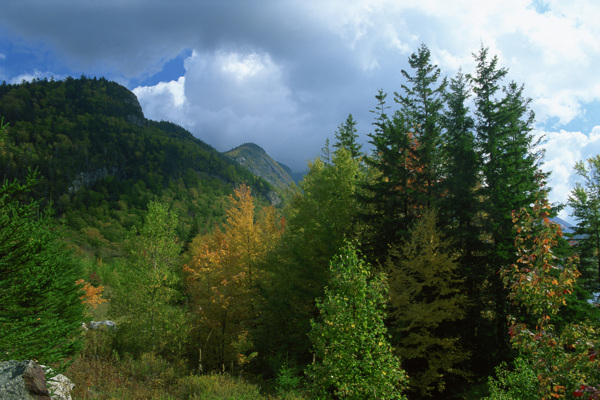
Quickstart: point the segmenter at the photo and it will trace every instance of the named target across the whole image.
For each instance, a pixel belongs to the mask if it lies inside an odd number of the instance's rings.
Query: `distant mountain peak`
[[[246,143],[224,153],[252,173],[268,182],[275,187],[281,190],[286,191],[295,184],[289,172],[289,168],[277,162],[270,157],[262,147],[254,143]]]
[[[245,143],[236,147],[230,151],[226,152],[226,154],[232,152],[239,151],[245,148],[251,150],[259,152],[266,154],[266,152],[263,148],[258,145],[254,143]]]

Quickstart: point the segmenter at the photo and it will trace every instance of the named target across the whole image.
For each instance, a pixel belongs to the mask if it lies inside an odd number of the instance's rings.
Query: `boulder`
[[[48,379],[47,382],[51,396],[50,395],[51,400],[72,400],[71,392],[75,386],[67,377],[61,374],[58,374]],[[50,374],[52,373],[52,369],[43,365],[42,366],[45,372]]]
[[[108,320],[104,320],[106,321],[91,321],[87,326],[88,329],[93,330],[98,330],[103,329],[112,330],[116,329],[116,323],[112,321]]]
[[[45,374],[43,368],[34,361],[30,360],[21,361],[9,360],[11,361],[0,362],[0,399],[5,400],[51,400],[49,391],[46,386]]]

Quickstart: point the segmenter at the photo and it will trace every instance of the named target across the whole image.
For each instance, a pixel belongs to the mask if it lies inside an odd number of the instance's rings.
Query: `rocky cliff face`
[[[258,145],[252,143],[248,143],[237,147],[225,153],[227,155],[233,159],[242,166],[247,169],[255,175],[263,179],[281,191],[286,191],[295,186],[294,181],[288,172],[279,163],[274,160]]]

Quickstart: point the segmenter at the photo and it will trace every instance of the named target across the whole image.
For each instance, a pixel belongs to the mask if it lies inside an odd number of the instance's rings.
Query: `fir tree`
[[[361,150],[362,146],[356,142],[358,136],[356,126],[356,122],[353,118],[352,114],[349,114],[345,122],[341,124],[335,134],[336,141],[333,146],[335,148],[343,148],[347,149],[350,153],[351,157],[357,159],[361,157]]]
[[[409,64],[413,70],[414,76],[404,70],[400,71],[408,83],[402,85],[403,93],[395,93],[395,101],[401,105],[400,112],[404,114],[416,143],[416,159],[420,167],[415,170],[415,185],[420,188],[420,195],[419,202],[426,207],[431,207],[436,201],[439,196],[439,185],[442,178],[441,169],[443,162],[442,155],[440,151],[442,126],[441,121],[444,104],[444,95],[447,83],[445,78],[440,79],[441,72],[438,66],[431,63],[431,54],[426,45],[422,44],[418,50],[409,57]]]
[[[514,244],[515,233],[511,217],[511,211],[533,204],[535,195],[544,176],[539,171],[539,161],[541,154],[536,152],[537,141],[533,139],[532,132],[534,115],[529,109],[530,99],[523,97],[523,87],[511,82],[506,87],[501,84],[508,73],[507,69],[498,67],[498,57],[489,58],[487,48],[482,47],[479,53],[475,55],[476,71],[470,78],[475,96],[475,123],[477,134],[477,147],[481,163],[481,187],[478,193],[482,201],[485,218],[482,226],[486,244],[476,274],[479,284],[474,299],[480,307],[479,312],[480,317],[476,329],[478,333],[476,354],[481,357],[474,368],[481,371],[489,370],[509,353],[504,339],[506,327],[502,316],[507,314],[506,294],[497,273],[502,266],[509,265],[515,261]]]
[[[62,371],[64,361],[75,354],[81,348],[82,338],[80,331],[85,309],[80,297],[84,294],[76,282],[81,277],[78,265],[66,249],[51,218],[47,216],[40,216],[39,204],[35,202],[25,203],[21,202],[40,181],[31,174],[25,183],[5,182],[0,188],[0,360],[20,359],[34,359],[53,366],[57,372]]]

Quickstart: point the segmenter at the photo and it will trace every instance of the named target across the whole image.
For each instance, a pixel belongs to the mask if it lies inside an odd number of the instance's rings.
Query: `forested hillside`
[[[72,230],[98,252],[105,253],[98,242],[122,243],[124,233],[140,223],[150,200],[163,199],[182,215],[188,216],[176,230],[184,238],[193,227],[208,227],[224,218],[225,198],[240,183],[249,183],[257,196],[266,201],[273,187],[177,125],[164,121],[158,122],[146,120],[134,94],[119,85],[104,79],[68,78],[64,81],[37,80],[16,85],[3,84],[0,88],[0,113],[7,127],[0,154],[1,175],[5,180],[24,179],[30,170],[36,170],[42,179],[39,185],[33,189],[32,198],[42,200],[42,205],[51,204],[67,225]]]
[[[542,151],[533,133],[534,115],[522,85],[509,80],[509,73],[483,45],[475,55],[475,70],[445,78],[424,44],[409,57],[410,69],[401,71],[404,84],[390,98],[382,89],[376,93],[372,110],[374,120],[367,150],[359,144],[356,122],[350,114],[328,140],[284,208],[267,203],[272,186],[171,123],[146,121],[131,93],[111,82],[87,79],[37,82],[1,86],[0,112],[9,124],[1,138],[1,164],[7,181],[0,190],[0,348],[0,359],[31,357],[58,367],[65,362],[76,385],[75,398],[196,399],[549,399],[600,398],[600,315],[594,294],[600,286],[598,230],[600,158],[593,158],[575,167],[586,183],[575,186],[569,201],[579,219],[576,238],[568,238],[552,220],[559,208],[548,203]],[[244,145],[228,154],[268,178],[285,176],[257,145]],[[78,328],[81,321],[111,318],[118,328],[84,331]],[[56,218],[42,212],[50,202],[57,208]],[[40,182],[27,169],[38,169]],[[65,313],[55,312],[62,303]]]

